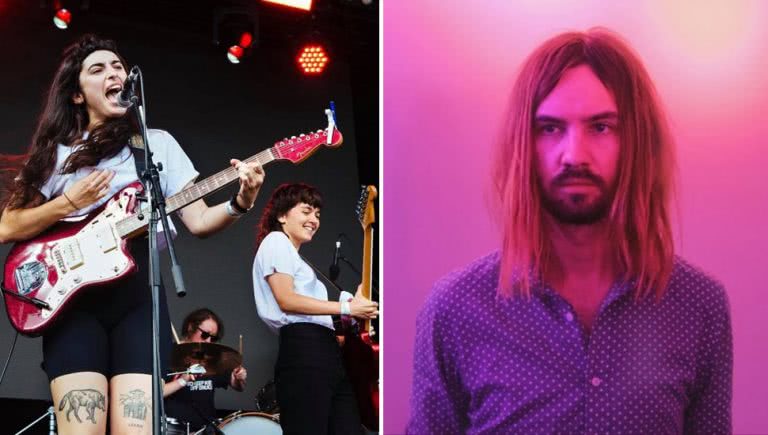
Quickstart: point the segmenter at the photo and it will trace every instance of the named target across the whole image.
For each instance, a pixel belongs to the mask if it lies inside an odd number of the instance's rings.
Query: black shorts
[[[132,241],[131,251],[137,266],[136,272],[110,285],[87,288],[82,290],[68,308],[61,312],[60,317],[43,335],[43,368],[50,381],[62,375],[81,372],[99,372],[109,379],[116,375],[130,373],[151,374],[153,366],[152,351],[152,312],[151,293],[148,282],[147,238]],[[165,292],[161,286],[160,295],[160,344],[161,362],[163,373],[167,372],[172,344],[170,330],[170,323]]]

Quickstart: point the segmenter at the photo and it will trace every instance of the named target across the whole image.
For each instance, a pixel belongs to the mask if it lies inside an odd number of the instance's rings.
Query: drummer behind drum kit
[[[242,364],[242,353],[222,344],[204,342],[176,343],[173,352],[171,362],[172,372],[168,376],[185,373],[196,375],[203,374],[213,376],[227,374]],[[276,435],[283,435],[279,422],[279,412],[274,391],[274,383],[270,382],[261,389],[256,398],[256,407],[258,412],[249,412],[237,411],[227,416],[215,426],[226,435],[248,435],[253,434]],[[172,418],[167,418],[168,435],[196,435],[205,433],[205,428],[191,433],[187,423],[182,423]]]

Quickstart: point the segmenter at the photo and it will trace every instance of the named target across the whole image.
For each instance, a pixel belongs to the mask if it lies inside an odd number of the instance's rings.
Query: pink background
[[[768,236],[768,53],[768,2],[651,1],[631,2],[543,0],[498,1],[385,0],[384,5],[384,275],[384,433],[401,433],[408,418],[415,316],[435,279],[496,248],[498,238],[483,197],[488,183],[489,155],[517,66],[540,42],[560,31],[603,25],[621,33],[641,55],[661,94],[678,144],[680,193],[677,225],[678,252],[723,282],[728,290],[732,312],[735,352],[733,419],[735,433],[768,433],[768,289],[766,283]]]

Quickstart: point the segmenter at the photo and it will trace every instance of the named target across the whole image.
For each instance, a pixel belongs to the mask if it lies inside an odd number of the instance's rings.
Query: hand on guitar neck
[[[240,187],[237,197],[238,204],[246,210],[251,208],[255,201],[256,197],[265,177],[265,173],[262,167],[258,161],[252,162],[245,162],[235,159],[231,159],[230,163],[238,172]]]

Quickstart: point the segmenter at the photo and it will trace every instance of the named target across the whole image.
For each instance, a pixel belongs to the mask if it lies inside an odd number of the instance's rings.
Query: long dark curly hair
[[[83,144],[78,150],[69,156],[63,167],[62,173],[73,173],[80,168],[97,165],[101,159],[114,156],[127,144],[129,137],[138,130],[128,117],[109,119],[92,129],[84,141],[83,136],[89,124],[88,114],[84,104],[75,104],[72,99],[80,90],[79,76],[84,59],[93,52],[99,50],[107,50],[116,54],[126,68],[126,61],[119,55],[114,41],[100,38],[92,34],[86,34],[63,51],[62,58],[45,97],[43,108],[27,152],[22,155],[0,155],[0,210],[7,208],[24,208],[37,206],[45,200],[38,191],[53,172],[56,162],[58,144],[74,145]]]
[[[277,218],[284,215],[299,203],[305,203],[313,207],[318,209],[322,208],[322,196],[318,189],[313,186],[302,183],[293,183],[291,184],[283,184],[277,187],[273,192],[265,207],[257,227],[256,250],[267,235],[273,231],[282,231],[282,227]]]

